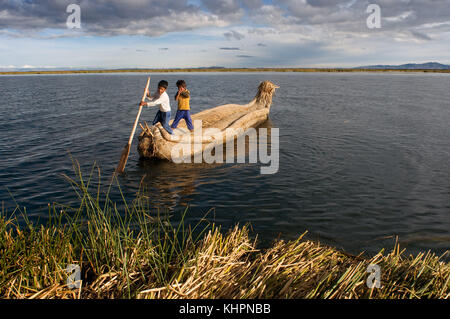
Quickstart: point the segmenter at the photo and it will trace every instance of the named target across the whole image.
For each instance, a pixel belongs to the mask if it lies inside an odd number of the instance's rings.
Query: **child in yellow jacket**
[[[177,128],[178,124],[181,119],[184,119],[189,130],[193,132],[194,128],[190,114],[190,93],[186,86],[186,82],[183,80],[179,80],[176,84],[178,88],[177,94],[175,95],[175,99],[178,103],[178,109],[174,120],[171,126],[173,129]]]

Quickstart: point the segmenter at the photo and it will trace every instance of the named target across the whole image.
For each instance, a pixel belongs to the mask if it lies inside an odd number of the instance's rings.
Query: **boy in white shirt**
[[[155,106],[159,106],[159,111],[158,111],[152,124],[155,125],[160,122],[166,131],[170,134],[174,133],[173,132],[169,124],[171,113],[170,101],[169,97],[166,92],[168,85],[168,81],[163,80],[158,83],[158,89],[151,97],[149,93],[146,95],[150,98],[150,102],[141,102],[139,106],[149,106],[147,107]]]

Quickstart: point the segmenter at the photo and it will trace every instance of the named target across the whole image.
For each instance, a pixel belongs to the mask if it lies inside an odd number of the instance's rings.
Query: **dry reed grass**
[[[0,273],[0,298],[157,298],[172,299],[187,298],[191,299],[210,298],[250,299],[257,298],[269,299],[276,298],[384,298],[394,299],[415,298],[450,298],[450,265],[431,253],[421,253],[416,256],[405,256],[398,246],[386,256],[381,252],[370,259],[350,255],[327,246],[300,238],[290,242],[278,241],[269,249],[259,251],[256,247],[256,240],[250,240],[248,226],[234,228],[225,235],[213,226],[200,241],[187,244],[181,253],[185,258],[178,257],[171,260],[161,261],[161,246],[173,244],[173,239],[161,244],[144,243],[141,236],[128,242],[127,253],[120,256],[116,266],[105,264],[98,269],[84,256],[78,256],[72,242],[63,231],[44,227],[32,232],[16,230],[16,234],[2,230],[2,269]],[[80,289],[69,289],[65,283],[67,278],[65,267],[72,262],[83,266],[83,282]],[[381,267],[381,288],[368,289],[366,282],[368,275],[367,266],[375,263]],[[167,281],[157,276],[166,276]],[[113,231],[111,237],[118,234]],[[5,256],[11,257],[5,261]]]
[[[0,215],[0,298],[74,298],[165,298],[169,299],[190,298],[247,298],[387,298],[391,299],[416,298],[450,298],[450,265],[431,252],[409,256],[396,244],[393,250],[387,254],[382,251],[370,258],[354,256],[319,243],[304,239],[304,234],[295,241],[276,241],[270,248],[261,250],[257,246],[257,239],[251,239],[248,226],[236,226],[225,234],[216,226],[185,228],[183,217],[176,228],[162,216],[149,216],[151,211],[146,196],[139,196],[131,203],[125,203],[124,211],[120,211],[117,204],[110,201],[107,192],[105,200],[99,200],[101,193],[97,188],[97,194],[91,193],[93,171],[86,182],[79,171],[78,179],[70,179],[80,198],[80,206],[74,210],[49,208],[50,219],[47,225],[36,225],[28,221],[24,211],[25,226],[21,225],[18,218]],[[80,265],[82,282],[79,289],[70,289],[66,283],[68,275],[66,268],[69,263]],[[368,277],[367,268],[370,264],[377,264],[381,270],[381,287],[369,289],[365,283]]]

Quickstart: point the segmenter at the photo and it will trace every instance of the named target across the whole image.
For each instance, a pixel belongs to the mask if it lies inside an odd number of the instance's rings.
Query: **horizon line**
[[[162,73],[174,73],[181,72],[190,73],[199,72],[203,73],[212,72],[292,72],[326,72],[330,73],[335,72],[409,72],[432,73],[450,73],[450,69],[424,69],[387,68],[376,68],[354,67],[326,67],[322,68],[316,67],[292,67],[274,68],[268,67],[254,68],[238,67],[234,68],[218,67],[201,67],[199,68],[130,68],[108,69],[94,69],[50,70],[9,71],[0,71],[0,75],[15,75],[50,74],[84,74],[107,73],[145,73],[149,72]]]

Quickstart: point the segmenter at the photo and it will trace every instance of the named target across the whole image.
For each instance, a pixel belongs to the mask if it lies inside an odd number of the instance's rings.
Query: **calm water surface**
[[[265,125],[280,128],[280,168],[276,175],[260,175],[260,164],[194,165],[180,165],[164,162],[139,161],[135,139],[124,176],[119,180],[128,199],[134,198],[142,179],[146,185],[153,207],[170,209],[176,219],[189,204],[187,222],[196,224],[209,209],[214,209],[208,217],[226,229],[236,224],[250,223],[264,245],[276,238],[294,239],[307,230],[310,238],[356,253],[364,250],[372,255],[384,247],[392,249],[395,236],[399,236],[400,243],[412,253],[430,249],[439,254],[450,248],[450,75],[407,74],[237,73],[189,74],[152,74],[152,90],[161,78],[170,81],[169,96],[174,96],[176,79],[185,78],[192,93],[191,105],[194,113],[218,105],[228,103],[246,103],[252,99],[260,81],[268,79],[281,86],[274,98],[270,119]],[[84,172],[88,173],[95,161],[105,176],[110,176],[128,139],[146,78],[143,74],[103,75],[0,76],[0,199],[4,211],[12,212],[17,201],[33,218],[46,217],[48,202],[73,203],[77,197],[61,174],[73,176],[71,155],[80,162]],[[145,109],[140,119],[152,122],[156,109]]]

